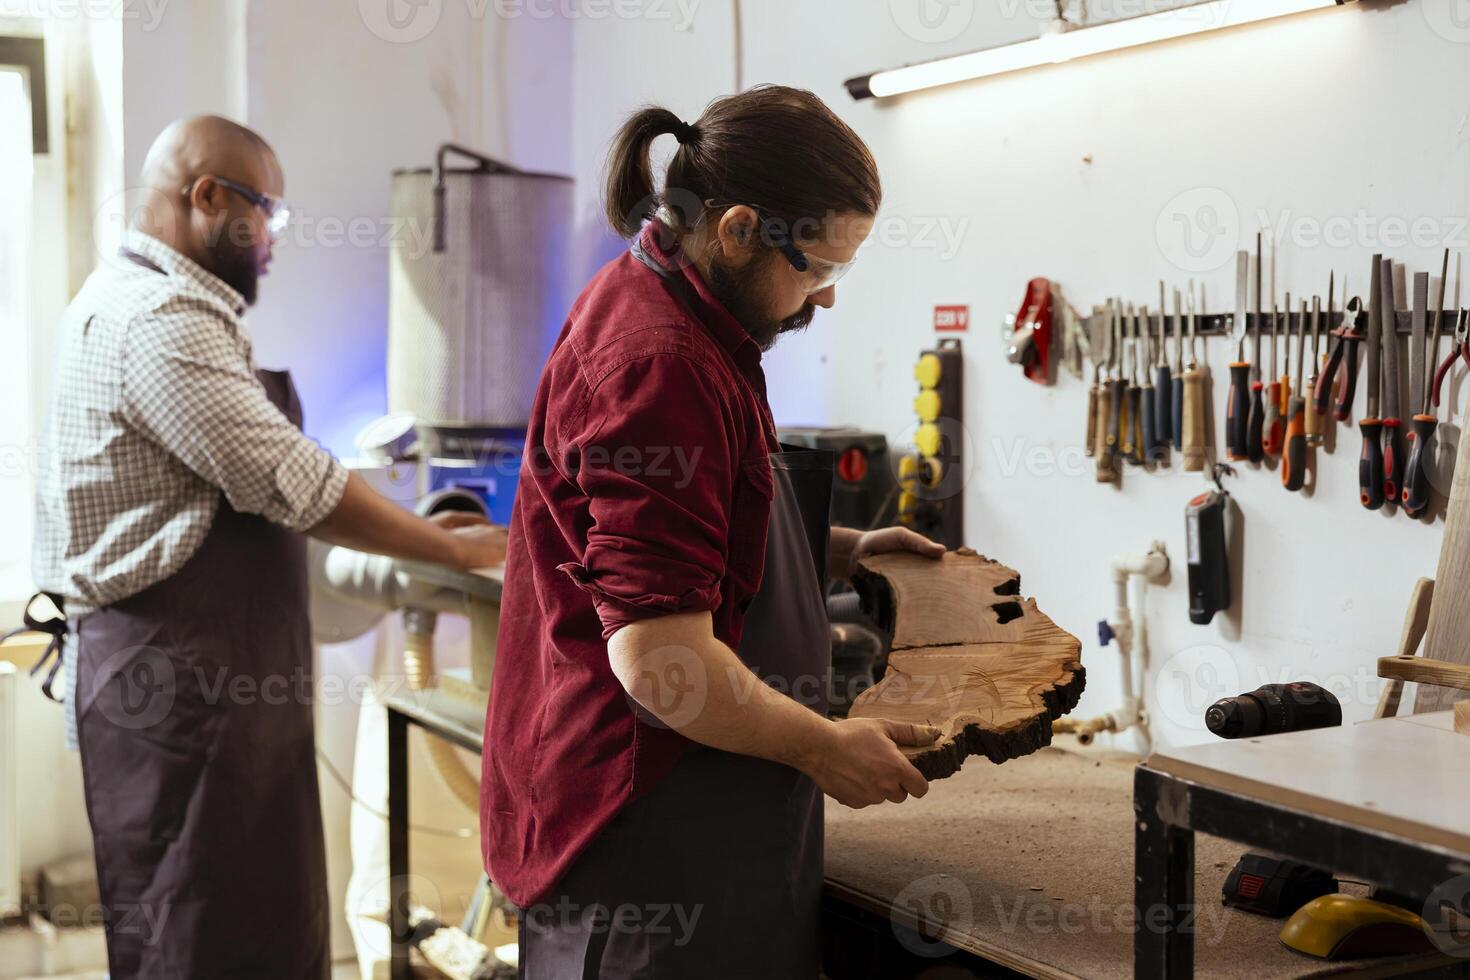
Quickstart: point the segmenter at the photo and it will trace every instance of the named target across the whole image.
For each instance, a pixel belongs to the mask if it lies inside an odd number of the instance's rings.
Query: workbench
[[[1195,876],[1196,831],[1215,834],[1367,881],[1404,895],[1427,895],[1463,910],[1470,908],[1470,737],[1455,733],[1450,710],[1313,730],[1172,749],[1152,755],[1135,776],[1137,905],[1157,912],[1160,928],[1137,932],[1138,977],[1188,977],[1193,975],[1196,938],[1180,926],[1198,896],[1201,907],[1210,897]],[[1459,946],[1457,964],[1470,974],[1470,946]],[[1210,976],[1208,951],[1199,957],[1199,971]],[[1442,946],[1453,947],[1453,936],[1443,935]]]
[[[998,766],[973,758],[956,775],[931,783],[927,797],[854,811],[827,800],[826,874],[828,899],[871,915],[911,951],[936,958],[954,948],[960,957],[998,965],[1028,976],[1097,980],[1134,976],[1134,780],[1137,756],[1052,747]],[[1246,848],[1202,833],[1193,845],[1192,895],[1198,895],[1195,976],[1214,978],[1318,977],[1386,968],[1385,960],[1325,962],[1289,950],[1277,940],[1283,921],[1226,908],[1219,897],[1226,874]],[[1392,961],[1405,970],[1449,961],[1438,957]],[[1343,891],[1364,894],[1367,889],[1347,884]]]

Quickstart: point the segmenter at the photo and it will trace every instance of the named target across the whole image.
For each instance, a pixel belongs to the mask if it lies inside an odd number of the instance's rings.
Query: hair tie
[[[688,123],[681,121],[676,121],[671,131],[679,144],[684,145],[693,141],[696,135],[696,131],[694,126]]]

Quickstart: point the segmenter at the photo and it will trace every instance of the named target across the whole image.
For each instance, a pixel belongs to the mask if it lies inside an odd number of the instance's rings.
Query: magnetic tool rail
[[[1250,312],[1246,316],[1246,328],[1253,331],[1258,326],[1263,335],[1277,334],[1284,337],[1301,319],[1300,311],[1283,311],[1278,314],[1264,312],[1258,317]],[[1236,313],[1197,313],[1197,334],[1201,337],[1236,337],[1234,330]],[[1395,310],[1395,334],[1406,337],[1412,337],[1415,312],[1408,310]],[[1103,336],[1107,329],[1107,313],[1083,317],[1085,331],[1091,336]],[[1459,309],[1445,309],[1442,313],[1445,323],[1454,324],[1459,320]],[[1436,314],[1431,309],[1427,314],[1432,317]]]

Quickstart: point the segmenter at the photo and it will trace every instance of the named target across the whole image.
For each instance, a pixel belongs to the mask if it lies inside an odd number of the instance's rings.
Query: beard
[[[253,306],[257,297],[259,273],[259,268],[252,250],[237,246],[227,241],[221,241],[210,250],[210,266],[208,270],[240,294],[247,306]]]
[[[711,264],[708,286],[712,294],[741,325],[763,352],[771,349],[780,335],[805,329],[811,322],[815,314],[815,305],[808,301],[795,313],[783,318],[776,317],[769,311],[769,302],[761,286],[766,263],[775,260],[775,256],[767,255],[749,263],[744,270],[731,269],[716,263]]]

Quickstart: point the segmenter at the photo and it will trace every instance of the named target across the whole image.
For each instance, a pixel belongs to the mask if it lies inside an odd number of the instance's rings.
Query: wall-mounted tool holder
[[[1237,337],[1239,333],[1234,330],[1236,315],[1232,313],[1197,314],[1196,326],[1198,335],[1202,337],[1215,336]],[[1406,310],[1396,310],[1395,315],[1395,333],[1406,337],[1412,334],[1413,312]],[[1086,329],[1090,338],[1100,336],[1107,330],[1106,313],[1086,317]],[[1284,337],[1289,316],[1293,325],[1299,321],[1301,315],[1299,311],[1288,312],[1283,309],[1279,318],[1282,329],[1277,332]],[[1260,334],[1268,337],[1274,330],[1273,316],[1269,313],[1263,313],[1260,318]],[[1454,323],[1460,314],[1458,309],[1446,309],[1443,313],[1445,323]],[[1247,314],[1247,329],[1254,330],[1257,319],[1256,314]],[[1337,328],[1338,323],[1323,323],[1324,331]],[[1342,314],[1340,309],[1334,312],[1334,320],[1340,319]],[[1434,315],[1431,310],[1428,315],[1431,319]],[[1363,311],[1366,317],[1366,304]]]
[[[963,486],[965,480],[963,410],[963,351],[959,338],[941,339],[935,349],[923,351],[913,372],[920,388],[914,404],[919,423],[914,435],[915,452],[900,459],[898,521],[953,549],[964,545],[963,506]]]

